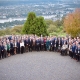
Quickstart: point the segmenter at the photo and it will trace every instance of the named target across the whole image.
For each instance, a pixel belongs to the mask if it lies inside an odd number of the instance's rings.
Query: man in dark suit
[[[39,51],[40,46],[40,42],[38,37],[36,40],[36,51]]]
[[[44,49],[44,43],[43,39],[40,39],[40,50],[43,51]]]
[[[75,59],[76,59],[76,53],[75,52],[76,48],[75,41],[72,46],[72,53],[71,57]]]
[[[60,53],[62,45],[62,41],[60,37],[58,39],[58,50]]]
[[[17,53],[20,54],[20,40],[18,40],[17,43]]]
[[[14,51],[13,40],[11,40],[10,45],[10,51],[11,55],[14,55]]]
[[[28,51],[29,45],[28,41],[28,37],[26,37],[25,43],[27,53]]]
[[[29,52],[33,50],[32,49],[33,41],[31,37],[29,38],[31,39],[28,39],[29,51]]]
[[[4,57],[4,46],[2,42],[1,47],[1,53],[3,59]]]

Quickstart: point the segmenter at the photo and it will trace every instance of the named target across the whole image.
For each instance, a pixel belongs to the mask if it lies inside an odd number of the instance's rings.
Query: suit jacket
[[[28,39],[28,43],[30,47],[31,45],[32,47],[33,41],[32,39]]]
[[[38,40],[36,40],[36,45],[40,45],[40,41]]]
[[[1,48],[1,52],[3,50],[4,52],[4,46],[2,44]]]
[[[10,43],[10,47],[12,50],[13,46],[13,43]]]
[[[72,52],[75,53],[76,47],[76,45],[72,45]]]
[[[17,42],[17,47],[20,48],[20,42]]]

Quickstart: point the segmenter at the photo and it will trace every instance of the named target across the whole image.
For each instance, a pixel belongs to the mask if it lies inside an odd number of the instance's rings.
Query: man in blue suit
[[[76,59],[76,55],[75,50],[76,50],[76,46],[75,41],[72,46],[72,53],[71,57],[75,59]]]
[[[38,37],[36,40],[36,50],[39,51],[40,45],[40,41]]]

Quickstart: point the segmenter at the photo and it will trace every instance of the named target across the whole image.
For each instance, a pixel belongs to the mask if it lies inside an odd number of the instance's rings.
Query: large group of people
[[[70,36],[68,37],[58,37],[54,36],[48,37],[50,36],[43,37],[42,35],[39,37],[35,35],[12,35],[8,36],[5,36],[0,38],[0,59],[1,59],[12,56],[13,55],[18,54],[22,54],[26,52],[27,54],[27,52],[38,51],[53,51],[60,52],[61,55],[68,55],[72,58],[78,61],[80,61],[80,37],[72,38]]]

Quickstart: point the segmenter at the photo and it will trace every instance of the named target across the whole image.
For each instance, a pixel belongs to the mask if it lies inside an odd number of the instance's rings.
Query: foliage
[[[30,32],[30,28],[34,25],[34,21],[36,17],[35,13],[34,12],[30,12],[28,15],[26,22],[24,23],[24,27],[22,29],[22,33],[25,34],[29,34]]]
[[[30,12],[28,15],[28,17],[26,21],[22,30],[22,33],[25,34],[35,34],[39,36],[42,34],[43,36],[47,35],[47,28],[46,30],[47,27],[43,17],[36,17],[35,13],[34,12]]]
[[[20,34],[21,34],[22,26],[23,25],[20,25],[16,26],[12,28],[8,28],[1,30],[0,31],[0,36],[8,35],[15,34],[13,35]]]
[[[63,29],[63,22],[64,18],[61,20],[54,21],[50,20],[46,20],[47,25],[48,27],[47,26],[47,30],[49,34],[50,35],[54,36],[52,35],[57,36],[66,36],[66,34]]]
[[[80,34],[80,8],[78,9],[77,9],[72,13],[67,15],[64,20],[64,30],[73,37],[79,36]]]
[[[23,25],[19,25],[14,27],[11,29],[11,34],[21,34],[22,26]]]

